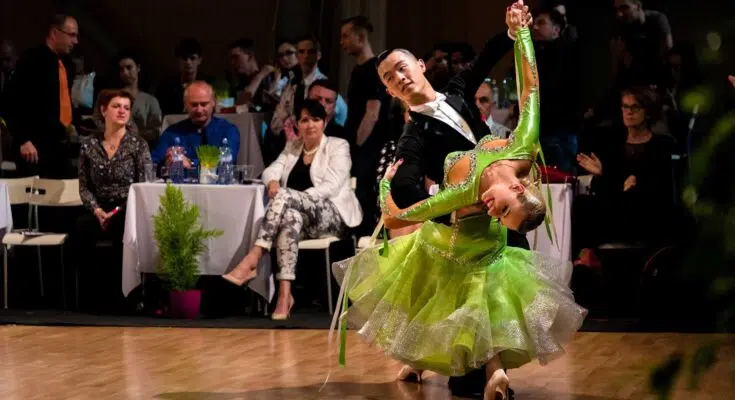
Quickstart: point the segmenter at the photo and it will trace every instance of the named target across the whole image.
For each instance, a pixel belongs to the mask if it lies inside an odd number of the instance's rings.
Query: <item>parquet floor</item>
[[[339,368],[327,354],[326,330],[252,330],[148,328],[50,327],[1,326],[0,331],[0,400],[52,399],[160,399],[173,400],[368,399],[450,399],[445,377],[431,376],[422,385],[397,383],[393,380],[398,364],[362,342],[350,332],[346,368]],[[719,362],[703,380],[699,392],[687,392],[681,384],[673,399],[735,399],[735,335],[579,333],[569,348],[565,357],[544,367],[534,363],[509,373],[518,400],[592,400],[653,398],[646,389],[650,369],[673,351],[689,351],[700,343],[718,339],[726,344],[719,354]],[[334,368],[329,383],[320,391],[331,364]]]

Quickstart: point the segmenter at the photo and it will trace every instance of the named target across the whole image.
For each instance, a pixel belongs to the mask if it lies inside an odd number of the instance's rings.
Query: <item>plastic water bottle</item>
[[[491,79],[490,81],[490,85],[492,90],[492,99],[493,105],[494,107],[498,107],[501,105],[500,100],[500,92],[499,87],[496,80],[495,79]]]
[[[174,183],[183,183],[185,175],[183,160],[184,155],[182,151],[180,138],[176,136],[172,150],[172,162],[169,168],[169,174],[170,180]]]
[[[232,151],[229,146],[227,138],[223,138],[220,147],[220,159],[218,167],[218,183],[225,185],[232,184],[234,171],[233,158]]]

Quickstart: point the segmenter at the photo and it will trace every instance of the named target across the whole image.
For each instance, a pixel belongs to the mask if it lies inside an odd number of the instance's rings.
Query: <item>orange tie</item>
[[[66,127],[70,126],[72,122],[72,107],[69,89],[66,69],[61,60],[58,60],[59,70],[59,85],[60,93],[59,91],[60,101],[60,122]]]

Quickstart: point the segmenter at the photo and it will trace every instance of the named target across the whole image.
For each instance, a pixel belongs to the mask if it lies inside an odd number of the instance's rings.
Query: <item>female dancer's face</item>
[[[486,204],[488,208],[488,214],[499,219],[500,223],[509,228],[515,230],[519,227],[525,217],[525,212],[518,196],[526,190],[520,180],[509,184],[504,182],[492,185],[489,189],[489,197]]]

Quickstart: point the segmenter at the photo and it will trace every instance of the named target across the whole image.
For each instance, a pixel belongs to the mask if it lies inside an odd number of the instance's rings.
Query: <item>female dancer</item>
[[[472,151],[451,153],[445,161],[445,185],[437,195],[404,209],[399,209],[390,196],[390,180],[400,165],[400,161],[389,170],[381,184],[381,205],[386,227],[390,229],[422,222],[420,230],[380,246],[366,249],[354,257],[334,265],[333,270],[345,293],[344,304],[351,299],[352,305],[343,315],[366,341],[378,344],[387,354],[417,371],[431,370],[444,375],[461,375],[486,364],[488,379],[484,398],[493,399],[497,393],[506,399],[509,380],[503,368],[516,368],[537,358],[543,365],[563,353],[563,346],[581,326],[586,310],[576,304],[568,287],[572,264],[546,258],[534,252],[506,246],[507,228],[523,233],[535,229],[544,221],[546,208],[542,200],[534,166],[538,150],[539,112],[538,78],[530,32],[525,26],[516,31],[515,54],[516,72],[518,76],[521,110],[519,123],[511,138],[506,140],[486,136]],[[435,218],[452,213],[452,226],[431,222]]]

